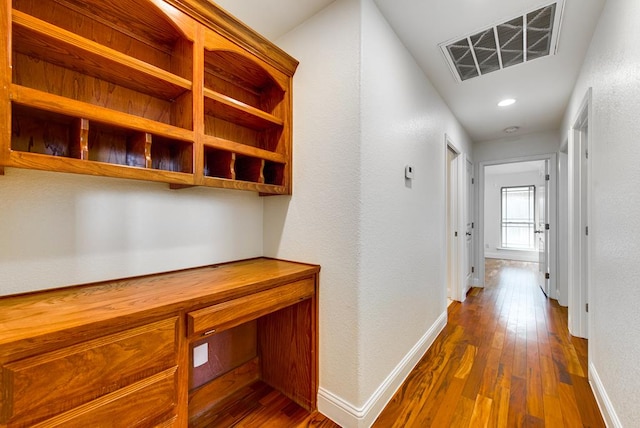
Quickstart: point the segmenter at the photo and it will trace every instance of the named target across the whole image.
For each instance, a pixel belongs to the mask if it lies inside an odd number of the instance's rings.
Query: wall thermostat
[[[412,165],[406,165],[405,168],[405,178],[408,179],[413,179],[414,177],[414,169]]]

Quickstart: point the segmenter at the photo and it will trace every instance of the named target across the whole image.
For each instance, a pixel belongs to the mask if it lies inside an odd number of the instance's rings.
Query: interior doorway
[[[485,258],[501,259],[535,263],[539,266],[538,285],[549,298],[557,299],[556,287],[557,247],[557,168],[552,168],[557,162],[557,157],[554,153],[545,155],[481,162],[478,172],[479,183],[478,190],[478,236],[479,276],[483,281],[485,277]]]

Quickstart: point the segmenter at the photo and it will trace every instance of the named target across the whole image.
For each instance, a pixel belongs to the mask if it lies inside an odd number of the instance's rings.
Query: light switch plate
[[[414,169],[412,165],[406,165],[405,168],[405,178],[408,179],[413,179],[414,177]]]
[[[208,362],[208,343],[204,343],[200,345],[193,348],[193,364],[194,368],[204,365]]]

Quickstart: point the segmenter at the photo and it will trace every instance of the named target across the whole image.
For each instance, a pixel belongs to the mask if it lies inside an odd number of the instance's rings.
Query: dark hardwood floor
[[[374,427],[577,427],[605,427],[604,423],[587,380],[587,341],[570,336],[567,326],[567,309],[546,298],[537,284],[537,264],[487,259],[485,289],[473,289],[463,304],[455,302],[449,306],[449,318],[447,326],[407,379],[375,423]]]
[[[559,306],[556,301],[547,299],[537,284],[537,264],[486,259],[486,288],[473,288],[464,304],[456,302],[450,304],[448,324],[415,368],[376,421],[373,427],[509,427],[601,427],[605,426],[587,380],[587,341],[569,336],[567,325],[567,309]],[[334,428],[339,426],[317,412],[311,415],[279,393],[260,383],[250,387],[253,391],[244,401],[231,405],[196,426],[275,427],[311,427]]]

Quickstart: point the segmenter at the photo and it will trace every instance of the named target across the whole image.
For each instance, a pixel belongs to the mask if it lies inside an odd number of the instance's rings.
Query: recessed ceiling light
[[[517,100],[509,98],[511,99],[505,99],[499,102],[498,105],[500,107],[504,107],[512,105],[516,102],[516,101]]]
[[[516,132],[521,128],[518,126],[512,126],[504,129],[504,132],[508,134],[511,134]]]

